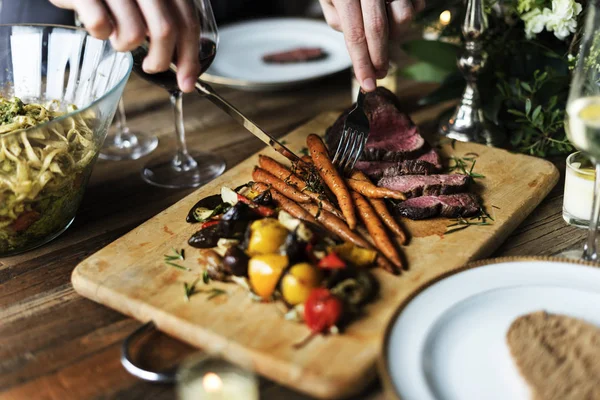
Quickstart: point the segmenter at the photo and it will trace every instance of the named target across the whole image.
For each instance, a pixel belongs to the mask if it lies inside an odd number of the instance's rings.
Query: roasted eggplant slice
[[[201,216],[206,213],[214,210],[222,204],[221,196],[217,194],[202,199],[195,204],[190,210],[186,218],[186,222],[191,223],[203,222],[209,218],[210,216],[206,218],[202,219]]]
[[[206,249],[216,247],[221,236],[220,231],[220,224],[215,224],[217,225],[212,225],[198,231],[189,238],[188,244],[193,247],[197,248]]]
[[[231,246],[227,251],[223,259],[223,263],[226,268],[231,271],[232,274],[236,276],[247,277],[248,273],[248,267],[249,257],[242,249],[237,246]]]
[[[270,190],[266,190],[263,192],[255,198],[254,199],[253,201],[255,204],[267,206],[273,206],[273,202],[272,197]]]

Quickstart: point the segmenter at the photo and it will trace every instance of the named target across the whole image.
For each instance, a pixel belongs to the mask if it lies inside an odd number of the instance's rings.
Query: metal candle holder
[[[460,103],[450,118],[442,123],[439,130],[441,135],[461,141],[485,143],[489,145],[500,145],[503,140],[503,135],[487,123],[484,118],[477,86],[477,79],[486,65],[488,54],[483,48],[481,39],[488,26],[487,18],[483,9],[483,0],[467,0],[466,16],[462,27],[462,31],[465,41],[464,50],[458,60],[457,64],[466,81],[466,86]]]

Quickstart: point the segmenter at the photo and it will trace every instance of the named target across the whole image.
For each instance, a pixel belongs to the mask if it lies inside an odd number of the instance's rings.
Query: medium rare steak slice
[[[360,161],[356,163],[355,167],[363,172],[373,180],[378,180],[384,176],[409,175],[429,175],[438,172],[442,169],[442,165],[441,158],[435,149],[430,149],[428,152],[413,160],[405,160],[400,162],[386,161]]]
[[[360,161],[356,163],[355,167],[363,172],[372,179],[376,181],[387,175],[429,175],[439,171],[438,169],[431,163],[417,159],[418,160],[407,160],[399,162],[373,161]]]
[[[479,214],[481,206],[479,200],[474,194],[468,193],[462,193],[461,194],[434,196],[429,196],[412,198],[395,205],[396,212],[405,217],[415,220],[425,219],[439,216],[448,218],[469,217]]]
[[[417,127],[408,116],[400,111],[398,100],[394,94],[382,86],[365,96],[365,110],[370,122],[370,133],[362,159],[366,161],[402,161],[408,159],[414,159],[425,153],[429,148],[423,137],[419,134]],[[345,118],[350,110],[346,110],[326,132],[326,141],[330,149],[336,149],[342,133]]]
[[[385,176],[378,182],[378,186],[402,192],[409,198],[424,196],[433,196],[465,192],[468,190],[469,178],[467,175],[459,174],[445,174],[441,175],[407,175]]]

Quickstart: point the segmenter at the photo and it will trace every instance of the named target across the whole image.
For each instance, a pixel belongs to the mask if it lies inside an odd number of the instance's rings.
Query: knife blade
[[[216,93],[212,87],[204,82],[197,80],[196,85],[195,84],[197,91],[206,96],[214,104],[220,108],[243,126],[258,138],[288,159],[293,162],[302,163],[301,159],[285,146],[272,136],[264,131],[256,124],[244,115],[236,108]]]

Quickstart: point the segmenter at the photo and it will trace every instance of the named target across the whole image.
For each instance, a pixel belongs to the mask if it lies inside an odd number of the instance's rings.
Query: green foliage
[[[557,39],[552,33],[542,32],[533,41],[525,38],[524,24],[516,15],[520,1],[503,2],[504,16],[492,10],[493,1],[486,1],[489,27],[484,38],[484,48],[488,55],[487,66],[477,80],[485,117],[488,121],[507,133],[513,150],[541,157],[572,152],[572,147],[567,140],[564,129],[564,120],[566,103],[574,58],[570,54],[576,47],[576,39],[571,43]],[[418,62],[405,69],[401,74],[416,80],[442,83],[436,90],[420,99],[419,105],[431,105],[460,97],[465,87],[464,79],[455,66],[461,47],[447,43],[418,40],[406,44],[403,49]],[[430,0],[418,19],[419,24],[428,25],[437,23],[440,13],[445,10],[451,10],[453,17],[450,24],[443,28],[441,36],[459,37],[464,14],[464,6],[460,0]]]

